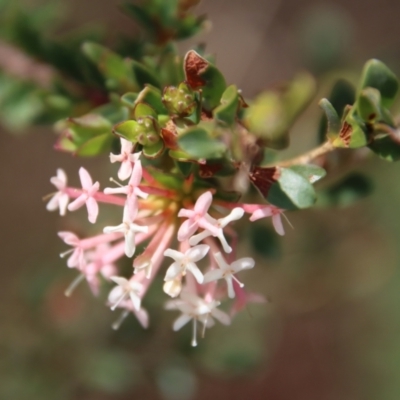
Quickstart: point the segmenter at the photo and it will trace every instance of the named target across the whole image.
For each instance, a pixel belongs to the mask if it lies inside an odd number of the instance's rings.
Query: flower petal
[[[194,207],[196,214],[198,214],[202,215],[206,214],[212,202],[213,197],[210,191],[204,193],[198,198]]]
[[[230,268],[236,273],[242,270],[245,270],[253,268],[255,264],[255,260],[249,257],[245,257],[235,261],[231,264]]]
[[[164,281],[171,281],[176,279],[182,272],[182,267],[181,263],[177,262],[172,263],[168,269],[167,269]]]
[[[79,170],[79,175],[82,187],[82,188],[86,189],[90,189],[92,187],[93,183],[91,176],[85,168],[81,167]]]
[[[186,257],[190,258],[191,261],[195,262],[200,260],[205,257],[208,252],[210,248],[208,245],[198,245],[194,247],[189,249],[185,254]]]
[[[211,315],[223,324],[225,325],[229,325],[231,322],[229,315],[222,311],[217,308],[213,308],[212,312],[211,310]]]
[[[280,235],[282,236],[285,235],[284,227],[283,226],[281,216],[280,214],[277,214],[272,216],[272,222],[276,232]]]
[[[176,331],[180,330],[183,326],[187,324],[192,318],[191,316],[184,314],[183,314],[177,318],[173,324],[173,330]]]
[[[207,283],[218,280],[222,278],[223,278],[224,271],[221,269],[215,269],[208,272],[204,275],[204,279],[203,283]]]
[[[99,211],[99,207],[97,202],[93,197],[89,197],[86,202],[86,205],[88,213],[88,218],[89,222],[94,223],[96,222]]]
[[[184,255],[180,252],[176,250],[168,248],[164,252],[164,256],[167,257],[173,258],[176,261],[180,261],[183,259]]]
[[[202,284],[204,280],[204,276],[200,270],[195,263],[189,262],[186,267],[186,269],[190,271],[193,275],[198,283],[201,284]]]

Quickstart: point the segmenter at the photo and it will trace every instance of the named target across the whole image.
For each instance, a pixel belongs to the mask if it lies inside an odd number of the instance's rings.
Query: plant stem
[[[326,141],[322,145],[307,152],[301,155],[291,159],[282,161],[270,166],[288,167],[296,165],[300,165],[307,164],[311,161],[319,157],[336,149],[330,141]]]

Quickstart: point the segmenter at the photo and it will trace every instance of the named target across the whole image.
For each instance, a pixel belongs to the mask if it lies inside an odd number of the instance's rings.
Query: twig
[[[294,158],[276,163],[270,166],[290,167],[290,166],[307,164],[311,161],[319,157],[336,149],[330,141],[327,141],[317,148],[313,149],[306,153]]]

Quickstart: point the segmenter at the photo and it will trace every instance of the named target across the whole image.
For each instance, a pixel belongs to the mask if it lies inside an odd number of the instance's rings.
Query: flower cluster
[[[156,275],[160,273],[164,275],[163,291],[173,299],[166,302],[165,309],[180,311],[180,315],[173,324],[173,329],[178,330],[192,319],[193,323],[193,347],[197,344],[197,322],[201,323],[204,329],[213,326],[215,319],[226,325],[230,323],[232,316],[249,301],[260,298],[247,292],[237,274],[254,267],[255,261],[249,257],[236,259],[237,234],[231,225],[248,213],[251,221],[270,216],[278,234],[284,234],[281,218],[282,210],[272,205],[232,203],[214,197],[212,189],[204,191],[194,185],[192,179],[186,179],[181,188],[172,189],[159,182],[142,164],[140,152],[132,153],[134,147],[129,142],[121,138],[121,154],[110,154],[110,161],[121,163],[117,178],[128,182],[125,186],[112,179],[118,186],[101,191],[99,182],[94,183],[88,171],[83,168],[79,170],[81,189],[68,186],[65,172],[59,169],[56,177],[51,178],[51,182],[58,190],[51,198],[47,205],[48,210],[59,209],[60,215],[65,215],[67,210],[74,211],[86,204],[89,222],[96,223],[99,211],[99,203],[108,203],[116,206],[120,216],[115,226],[105,226],[97,236],[81,239],[72,232],[59,232],[59,237],[71,248],[60,255],[68,256],[67,266],[80,272],[65,293],[69,296],[80,282],[86,279],[92,292],[98,295],[101,281],[100,276],[114,286],[109,293],[107,302],[111,310],[122,309],[122,314],[112,326],[115,330],[130,313],[134,314],[144,328],[149,324],[148,312],[142,307],[143,300]],[[119,275],[117,261],[124,257],[132,258],[132,276],[124,277]],[[234,299],[229,315],[218,308],[225,298]],[[172,263],[163,271],[163,264],[165,259],[173,259]],[[141,254],[137,254],[137,246],[147,244]]]

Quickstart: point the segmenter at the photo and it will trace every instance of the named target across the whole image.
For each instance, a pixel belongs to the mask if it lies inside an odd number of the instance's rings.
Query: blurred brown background
[[[373,195],[352,207],[332,210],[312,210],[288,215],[295,229],[279,240],[281,256],[258,260],[257,268],[243,279],[248,287],[269,296],[271,304],[250,306],[251,315],[243,311],[230,328],[214,327],[196,349],[189,348],[188,332],[171,335],[172,314],[159,310],[163,296],[154,295],[145,304],[150,310],[152,327],[145,333],[132,318],[116,333],[109,328],[115,317],[83,284],[69,300],[63,296],[64,289],[75,276],[57,255],[65,248],[55,235],[58,230],[78,226],[79,216],[72,215],[66,220],[47,212],[41,197],[53,190],[48,181],[58,167],[65,168],[74,183],[81,161],[53,151],[55,137],[50,129],[33,129],[28,135],[12,135],[2,131],[0,137],[2,204],[0,219],[1,266],[0,315],[0,398],[7,400],[59,400],[188,399],[351,400],[398,400],[400,396],[400,284],[399,269],[400,211],[399,164],[389,165],[372,156],[356,167],[369,173],[376,188]],[[207,42],[208,51],[217,54],[217,63],[229,82],[236,83],[248,97],[304,68],[311,70],[320,80],[320,97],[328,95],[330,75],[359,73],[367,58],[379,57],[400,75],[400,1],[344,0],[328,2],[307,0],[203,0],[196,12],[208,14],[213,29],[195,40]],[[120,32],[138,32],[133,23],[119,12],[116,0],[76,1],[65,1],[70,22],[63,29],[91,22],[106,24],[111,40]],[[316,100],[293,131],[292,153],[299,153],[314,144],[320,114]],[[110,173],[107,157],[82,162],[104,186]],[[182,53],[190,47],[189,42],[181,45]]]

